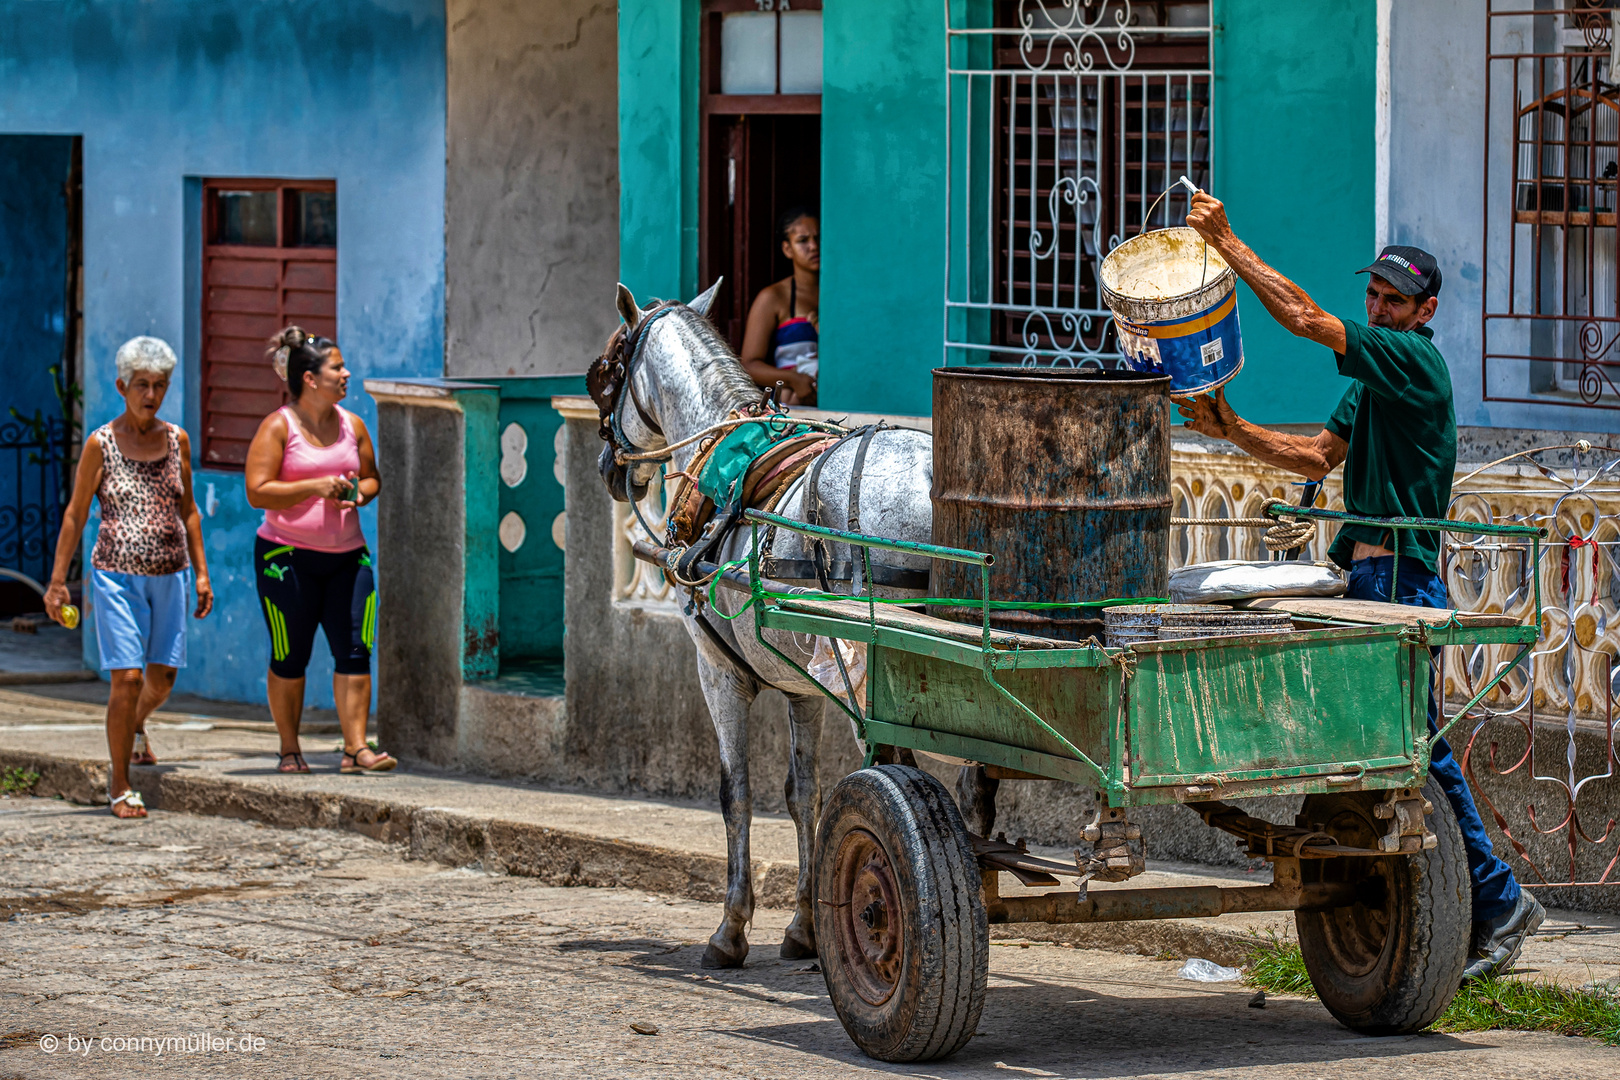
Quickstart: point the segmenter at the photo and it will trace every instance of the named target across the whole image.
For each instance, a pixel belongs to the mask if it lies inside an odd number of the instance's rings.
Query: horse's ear
[[[715,281],[709,288],[690,301],[687,306],[698,314],[707,317],[719,290],[724,280],[723,275]]]
[[[627,331],[633,331],[640,320],[642,314],[631,292],[622,282],[617,285],[617,295],[616,300],[618,311],[626,326]]]

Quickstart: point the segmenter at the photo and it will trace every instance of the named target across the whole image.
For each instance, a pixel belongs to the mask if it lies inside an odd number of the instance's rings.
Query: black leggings
[[[365,546],[342,554],[296,548],[256,536],[254,565],[257,589],[271,642],[271,672],[284,679],[302,679],[311,654],[317,624],[324,629],[337,675],[368,675],[376,624],[376,598],[371,556]]]

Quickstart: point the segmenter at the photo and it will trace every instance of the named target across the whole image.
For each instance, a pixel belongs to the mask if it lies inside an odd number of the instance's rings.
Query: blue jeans
[[[1463,835],[1472,882],[1473,918],[1476,923],[1495,918],[1512,910],[1519,900],[1520,888],[1509,866],[1495,854],[1461,768],[1445,739],[1437,739],[1432,746],[1430,770],[1448,799]],[[1394,602],[1415,606],[1441,608],[1449,606],[1445,586],[1438,576],[1422,562],[1402,556]],[[1389,602],[1395,556],[1383,556],[1359,560],[1351,564],[1347,598]],[[1436,704],[1431,671],[1428,717],[1431,734],[1436,732]]]

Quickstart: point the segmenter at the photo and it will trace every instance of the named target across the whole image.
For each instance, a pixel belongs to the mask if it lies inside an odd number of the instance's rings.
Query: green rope
[[[751,596],[747,603],[733,615],[725,615],[718,606],[716,592],[719,582],[724,574],[732,570],[749,565],[749,557],[744,557],[725,564],[711,577],[708,587],[708,596],[711,609],[723,619],[727,621],[732,621],[738,618],[750,608],[760,598],[758,594]]]
[[[951,606],[983,610],[986,601],[938,597],[882,597],[833,593],[807,590],[803,592],[785,593],[762,591],[759,597],[771,600],[854,600],[873,603],[905,606],[916,605]],[[989,600],[991,610],[1047,610],[1169,603],[1168,598],[1144,597],[1140,598],[1114,598],[1102,600],[1066,602],[1003,601]]]

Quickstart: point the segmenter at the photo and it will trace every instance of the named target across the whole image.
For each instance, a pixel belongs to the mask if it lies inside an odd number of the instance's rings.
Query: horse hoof
[[[727,948],[717,944],[715,940],[711,938],[700,961],[700,966],[705,969],[742,968],[748,951],[748,943],[744,940],[736,948]]]
[[[783,939],[780,949],[780,958],[784,960],[794,960],[813,959],[817,957],[818,953],[813,936],[806,939],[791,934]]]

